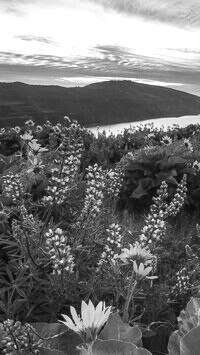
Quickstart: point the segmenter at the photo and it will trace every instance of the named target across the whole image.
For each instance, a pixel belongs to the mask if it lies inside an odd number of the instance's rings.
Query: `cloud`
[[[200,79],[200,50],[193,50],[189,51],[188,48],[175,49],[164,49],[159,58],[156,52],[153,57],[153,53],[146,55],[136,49],[130,49],[125,47],[113,45],[97,45],[90,48],[90,56],[70,56],[66,57],[57,55],[35,54],[25,54],[17,52],[4,51],[0,52],[0,81],[23,81],[29,83],[51,84],[71,86],[86,84],[89,82],[93,82],[98,78],[104,80],[104,78],[112,79],[124,78],[132,80],[152,80],[161,82],[172,83],[182,83],[195,85],[199,85]]]
[[[35,54],[25,54],[13,52],[0,52],[0,63],[15,64],[29,66],[35,65],[36,67],[55,68],[69,72],[77,73],[77,75],[83,74],[88,75],[93,75],[124,76],[132,77],[136,73],[140,72],[147,73],[151,73],[151,71],[173,71],[180,72],[184,71],[197,73],[200,69],[200,51],[196,50],[188,51],[188,49],[174,50],[170,49],[166,49],[158,55],[144,54],[137,50],[131,50],[120,46],[104,45],[97,45],[91,49],[91,56],[73,56],[65,57],[57,55]],[[28,36],[22,40],[31,40],[33,39]],[[45,43],[49,43],[48,39],[44,38]],[[43,37],[38,38],[43,42]],[[33,40],[38,40],[35,36]]]
[[[95,7],[99,5],[111,11],[115,11],[121,13],[131,16],[141,17],[147,20],[171,24],[182,27],[200,27],[200,0],[75,0],[77,1],[69,0],[57,0],[55,4],[55,0],[21,0],[18,2],[15,0],[0,0],[0,7],[6,11],[12,13],[25,14],[26,10],[26,5],[30,4],[34,6],[45,7],[53,7],[57,6],[78,8],[78,7],[91,4]]]
[[[102,46],[97,46],[92,48],[94,56],[64,57],[53,55],[44,55],[40,54],[26,55],[20,53],[4,52],[0,52],[0,59],[1,73],[6,72],[14,73],[25,72],[31,75],[35,72],[45,77],[52,77],[56,78],[69,77],[111,77],[116,78],[120,77],[129,78],[145,78],[150,80],[154,80],[176,82],[196,82],[200,80],[200,52],[195,52],[196,58],[193,62],[188,64],[188,60],[172,60],[172,57],[160,58],[143,55],[136,52],[134,53],[124,47],[106,45]],[[2,73],[0,79],[2,81]]]
[[[130,16],[138,16],[144,18],[148,20],[174,24],[174,25],[184,27],[200,27],[200,0],[148,0],[84,0],[86,1],[93,2],[102,6],[108,9],[118,11],[116,12],[124,13]]]
[[[0,10],[3,10],[1,11],[11,15],[23,17],[26,16],[26,12],[22,10],[22,9],[18,7],[20,6],[15,6],[17,5],[13,3],[8,1],[8,3],[4,3],[4,1],[0,1]]]
[[[42,7],[46,7],[47,8],[51,7],[55,7],[55,1],[53,0],[18,0],[20,1],[14,0],[0,0],[0,11],[1,11],[9,15],[14,15],[20,17],[25,17],[25,19],[28,15],[27,10],[27,5],[30,5],[39,9]],[[56,6],[60,5],[66,0],[57,0],[56,2]]]
[[[14,37],[17,38],[18,38],[24,41],[34,41],[43,43],[47,44],[51,44],[55,45],[57,43],[50,38],[52,37],[47,37],[37,36],[26,34],[28,35],[18,35]]]

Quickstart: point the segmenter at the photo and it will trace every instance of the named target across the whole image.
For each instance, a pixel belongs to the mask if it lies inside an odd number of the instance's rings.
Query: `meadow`
[[[200,347],[200,268],[200,125],[190,125],[184,128],[174,125],[165,129],[156,127],[152,124],[143,124],[127,129],[115,136],[100,132],[97,137],[78,123],[65,116],[62,123],[54,124],[48,121],[42,125],[37,125],[30,119],[23,126],[9,127],[0,129],[0,348],[1,354],[24,355],[78,355],[139,355],[158,354],[181,355],[197,354]]]

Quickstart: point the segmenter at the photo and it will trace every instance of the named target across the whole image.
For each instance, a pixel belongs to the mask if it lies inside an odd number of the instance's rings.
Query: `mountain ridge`
[[[200,114],[200,97],[192,94],[170,88],[139,83],[127,80],[120,81],[112,80],[87,85],[83,87],[71,87],[71,88],[54,85],[31,85],[20,82],[0,83],[0,127],[10,126],[23,124],[27,119],[34,119],[37,125],[49,120],[53,123],[59,122],[65,114],[85,126],[90,126],[110,124],[138,121],[163,117],[172,117],[188,115],[196,115]]]

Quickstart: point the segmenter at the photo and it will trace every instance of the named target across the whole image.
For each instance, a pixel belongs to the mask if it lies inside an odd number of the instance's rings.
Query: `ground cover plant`
[[[188,354],[192,340],[199,333],[199,245],[200,229],[199,225],[200,187],[200,125],[193,125],[183,128],[176,126],[158,129],[151,125],[142,125],[125,130],[116,136],[99,133],[97,137],[74,121],[65,116],[62,123],[54,125],[47,121],[43,126],[36,126],[32,120],[27,121],[23,127],[7,127],[0,130],[0,344],[2,354],[61,354],[99,355],[104,354]],[[192,327],[178,330],[185,306],[187,318],[196,317]]]

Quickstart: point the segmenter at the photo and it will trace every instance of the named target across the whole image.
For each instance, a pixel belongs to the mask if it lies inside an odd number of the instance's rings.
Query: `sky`
[[[0,0],[0,82],[6,82],[19,81],[31,84],[57,85],[70,87],[75,86],[83,86],[95,82],[106,80],[131,80],[143,83],[166,86],[192,93],[200,96],[200,0]]]

